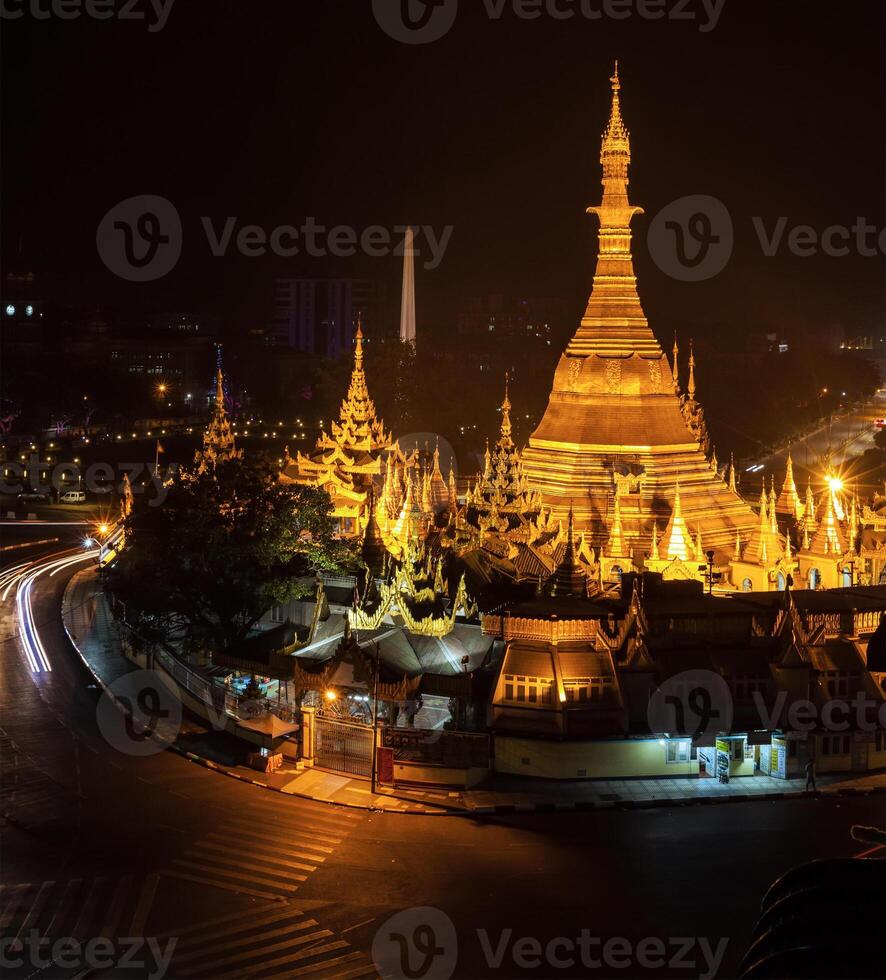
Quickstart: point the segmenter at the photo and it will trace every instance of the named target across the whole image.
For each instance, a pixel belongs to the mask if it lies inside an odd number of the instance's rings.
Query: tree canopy
[[[174,476],[162,504],[139,497],[125,523],[126,545],[110,571],[108,585],[118,598],[141,611],[143,625],[157,637],[175,637],[189,651],[222,649],[240,643],[270,608],[314,591],[310,576],[317,571],[337,572],[353,561],[349,545],[336,539],[330,497],[320,488],[279,484],[275,468],[265,461],[248,458],[221,462],[207,473],[180,472]]]

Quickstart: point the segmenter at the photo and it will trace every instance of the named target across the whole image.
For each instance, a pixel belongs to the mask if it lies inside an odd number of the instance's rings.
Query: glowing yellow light
[[[109,531],[109,527],[106,523],[102,523],[99,527],[99,531],[102,535],[106,535]]]
[[[331,702],[336,700],[337,696],[336,692],[328,689],[325,693],[326,700]]]
[[[825,480],[832,492],[836,493],[842,491],[844,487],[843,481],[839,477],[830,475],[825,478]]]

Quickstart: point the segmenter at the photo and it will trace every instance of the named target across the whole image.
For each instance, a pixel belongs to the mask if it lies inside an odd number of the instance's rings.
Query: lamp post
[[[375,796],[377,779],[378,725],[378,700],[377,696],[380,650],[379,641],[374,642],[374,661],[372,698],[373,702],[372,713],[372,747],[371,770],[371,793]]]

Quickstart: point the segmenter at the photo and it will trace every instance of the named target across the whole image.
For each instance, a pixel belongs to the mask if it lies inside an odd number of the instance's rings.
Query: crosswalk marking
[[[377,976],[377,972],[363,953],[357,951],[314,964],[272,975],[263,980],[285,980],[292,977],[307,975],[332,968],[336,971],[329,975],[337,980],[343,980],[347,977]],[[343,973],[338,965],[359,961],[363,961],[361,965]]]
[[[115,934],[123,912],[123,905],[132,883],[132,876],[126,876],[120,879],[115,889],[99,936],[103,938],[113,938]]]
[[[283,860],[276,856],[272,859],[256,853],[256,849],[250,844],[250,857],[252,861],[312,872],[318,869],[316,865]],[[197,841],[195,846],[205,849],[230,854],[230,843],[225,844],[208,841]],[[269,850],[270,854],[274,852]]]
[[[282,900],[283,896],[269,892],[253,889],[233,883],[195,875],[172,869],[166,869],[161,873],[169,877],[200,884],[263,899]]]
[[[78,878],[69,880],[62,895],[61,901],[56,908],[52,918],[45,930],[45,934],[50,937],[60,934],[62,925],[71,911],[75,894],[79,891],[82,880]]]
[[[327,834],[323,832],[297,828],[277,828],[262,826],[262,838],[285,844],[296,844],[295,838],[302,838],[312,841],[317,840],[321,841],[326,845],[338,845],[342,843],[343,838]],[[228,830],[232,833],[254,833],[257,825],[238,818],[228,818],[222,828]],[[273,832],[274,830],[285,831],[287,836]]]
[[[351,948],[347,942],[342,940],[337,940],[289,955],[262,962],[259,967],[259,971],[252,972],[251,976],[256,976],[257,972],[315,957],[327,952],[335,951],[346,948]],[[216,975],[215,980],[233,980],[241,975],[239,970],[226,974]],[[295,975],[297,971],[287,970],[286,975]],[[324,963],[321,969],[329,964]]]
[[[250,857],[250,863],[245,869],[260,878],[265,878],[269,883],[273,883],[275,879],[282,879],[289,884],[294,881],[299,882],[307,881],[307,875],[298,873],[282,868],[278,869],[276,863],[267,861],[258,867]],[[193,855],[195,859],[200,859],[199,864],[192,864],[198,867],[219,866],[221,871],[227,868],[237,869],[237,873],[245,873],[242,857],[237,854],[231,854],[229,850],[227,854]],[[175,859],[174,863],[180,863],[186,859]]]
[[[7,902],[0,918],[0,930],[4,931],[10,927],[18,909],[29,889],[31,885],[21,885],[19,886],[14,886],[8,890],[4,889],[3,897]]]
[[[305,935],[298,935],[270,945],[261,945],[206,964],[202,963],[194,969],[182,971],[184,976],[189,976],[196,972],[213,975],[215,970],[258,957],[263,957],[257,968],[261,969],[264,965],[264,957],[269,954],[304,945],[306,943],[331,937],[333,933],[327,929],[321,929]],[[316,926],[316,922],[311,920],[312,924]]]
[[[79,939],[86,938],[86,931],[90,921],[96,910],[101,897],[101,892],[108,879],[103,877],[96,877],[88,894],[72,932],[72,936]]]
[[[140,936],[144,934],[145,923],[151,910],[160,878],[159,874],[150,874],[145,878],[129,928],[129,936]]]
[[[181,949],[205,938],[214,938],[206,930],[228,923],[242,923],[243,915],[241,911],[237,911],[192,925],[183,929],[173,929],[155,936],[158,940],[175,937],[179,940],[177,948]],[[263,915],[268,912],[268,921],[288,915],[301,915],[302,913],[288,907],[281,911],[278,902],[270,902],[266,905],[257,907],[250,918],[250,924],[260,925],[266,920],[254,918],[258,915]],[[230,934],[230,927],[225,928],[213,935],[226,935]]]
[[[314,919],[302,919],[303,913],[288,909],[279,913],[272,922],[266,922],[265,925],[275,925],[278,921],[289,920],[285,925],[270,932],[263,933],[259,936],[257,930],[259,926],[251,921],[248,928],[250,935],[246,938],[232,939],[228,938],[242,931],[237,929],[218,932],[214,934],[214,938],[228,940],[216,945],[201,943],[199,948],[192,951],[187,951],[182,955],[176,955],[175,960],[177,966],[198,957],[202,958],[208,955],[215,955],[230,949],[235,949],[242,946],[246,941],[261,942],[284,935],[290,932],[312,927],[318,925]]]
[[[35,924],[44,908],[51,893],[55,887],[56,883],[54,880],[42,883],[37,895],[20,927],[18,931],[17,936],[25,935]]]
[[[195,871],[206,872],[210,870],[215,875],[220,875],[227,878],[237,879],[254,884],[275,887],[287,892],[293,893],[297,891],[297,886],[280,882],[270,878],[250,874],[240,871],[232,871],[214,866],[208,867],[206,864],[177,858],[172,861],[174,865]],[[306,880],[302,876],[300,880]]]
[[[245,839],[250,841],[250,845],[274,853],[280,853],[295,857],[300,857],[317,863],[321,863],[334,852],[333,848],[317,845],[312,842],[305,845],[291,841],[269,838],[261,834],[228,827],[227,831],[211,833],[205,838],[229,843],[232,837]]]

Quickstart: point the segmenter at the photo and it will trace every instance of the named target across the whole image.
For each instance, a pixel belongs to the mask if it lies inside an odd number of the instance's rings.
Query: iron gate
[[[373,730],[371,726],[325,718],[317,717],[315,721],[315,757],[317,766],[353,775],[369,777],[371,773]]]

